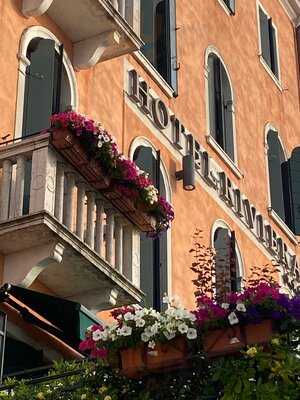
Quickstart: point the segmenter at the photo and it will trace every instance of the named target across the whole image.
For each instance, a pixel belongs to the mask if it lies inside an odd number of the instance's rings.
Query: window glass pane
[[[260,33],[261,49],[262,55],[264,59],[270,68],[271,68],[271,52],[270,45],[269,24],[269,19],[267,15],[265,14],[261,8],[259,8],[260,26]]]

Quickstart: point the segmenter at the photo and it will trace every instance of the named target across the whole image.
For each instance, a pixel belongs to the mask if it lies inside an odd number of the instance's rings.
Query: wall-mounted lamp
[[[177,181],[182,180],[183,180],[183,186],[184,190],[191,191],[195,189],[195,160],[193,155],[189,154],[182,157],[182,169],[181,171],[177,171],[175,175]]]

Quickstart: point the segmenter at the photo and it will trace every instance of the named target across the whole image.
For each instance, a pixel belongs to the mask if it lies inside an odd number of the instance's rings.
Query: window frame
[[[172,229],[168,229],[166,233],[167,235],[167,280],[168,296],[172,296],[172,275],[173,277],[172,270]],[[152,142],[146,137],[138,136],[131,142],[128,153],[128,157],[132,160],[135,152],[138,147],[143,146],[151,148],[153,157],[156,158],[156,148]],[[161,173],[164,181],[166,192],[166,200],[172,204],[172,199],[173,195],[170,176],[165,164],[161,157]]]
[[[30,65],[30,61],[27,57],[27,49],[31,41],[36,38],[47,39],[53,40],[55,43],[55,48],[56,52],[59,52],[59,46],[62,44],[52,32],[42,26],[33,26],[24,30],[21,36],[18,55],[19,62],[18,73],[17,98],[15,121],[15,125],[14,138],[17,139],[22,137],[24,102],[26,71],[27,67]],[[71,102],[70,106],[76,111],[78,108],[78,90],[75,72],[72,64],[65,50],[64,52],[63,63],[69,80],[71,96]]]
[[[260,9],[262,10],[264,14],[268,17],[268,21],[271,17],[270,14],[269,14],[259,0],[257,0],[256,4],[257,10],[257,17],[258,39],[258,53],[259,59],[261,63],[269,75],[275,83],[281,92],[282,91],[281,80],[280,55],[279,41],[278,28],[277,28],[272,19],[272,25],[274,29],[275,33],[275,38],[277,58],[278,72],[278,78],[275,74],[264,58],[262,54],[262,45],[260,17]]]
[[[212,45],[208,46],[205,52],[204,74],[205,80],[205,88],[206,110],[206,128],[207,132],[206,136],[206,140],[209,145],[218,155],[222,160],[231,170],[239,179],[243,178],[243,174],[240,170],[238,164],[238,159],[236,127],[236,105],[235,94],[233,89],[232,80],[225,62],[217,48]],[[232,129],[234,152],[234,159],[233,161],[223,148],[218,144],[216,140],[211,133],[210,113],[209,88],[209,70],[208,61],[210,55],[214,55],[219,58],[219,59],[222,64],[227,75],[231,91],[233,105],[232,106]]]
[[[241,289],[243,289],[244,285],[245,271],[244,262],[242,256],[242,255],[239,244],[237,239],[236,237],[235,244],[236,253],[237,267],[237,278],[241,278]],[[223,220],[219,219],[214,222],[214,223],[211,228],[211,246],[214,250],[214,239],[215,233],[219,228],[228,230],[229,234],[229,237],[231,237],[231,232],[234,230]],[[213,277],[213,282],[215,282],[215,277]],[[215,288],[214,290],[214,295],[215,293]]]
[[[218,0],[219,3],[222,7],[228,16],[234,16],[236,13],[236,0],[235,3],[235,10],[233,13],[230,9],[224,0]]]

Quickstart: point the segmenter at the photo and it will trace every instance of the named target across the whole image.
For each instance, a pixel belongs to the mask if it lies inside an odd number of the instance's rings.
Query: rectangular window
[[[176,0],[149,0],[141,2],[141,36],[145,44],[142,51],[145,56],[169,85],[173,88],[174,91],[177,95],[177,54],[176,31]]]
[[[261,7],[259,7],[259,12],[260,34],[260,38],[261,54],[264,60],[267,64],[278,80],[279,78],[278,57],[277,40],[277,36],[276,29],[273,24],[272,19],[265,13]]]

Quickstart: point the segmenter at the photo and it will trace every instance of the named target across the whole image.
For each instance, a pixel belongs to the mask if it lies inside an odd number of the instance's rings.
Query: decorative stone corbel
[[[96,65],[101,59],[105,57],[105,52],[107,50],[120,45],[121,35],[116,31],[109,31],[88,39],[78,42],[74,44],[74,65],[76,69],[80,70],[84,69],[88,69]]]
[[[35,16],[40,16],[46,12],[52,4],[53,0],[23,0],[22,8],[22,12],[24,16],[28,17]]]
[[[33,251],[31,248],[23,251],[10,254],[5,257],[4,270],[4,275],[5,281],[27,288],[29,287],[42,272],[46,268],[47,268],[53,264],[62,262],[63,255],[65,248],[63,244],[58,242],[38,247]]]

